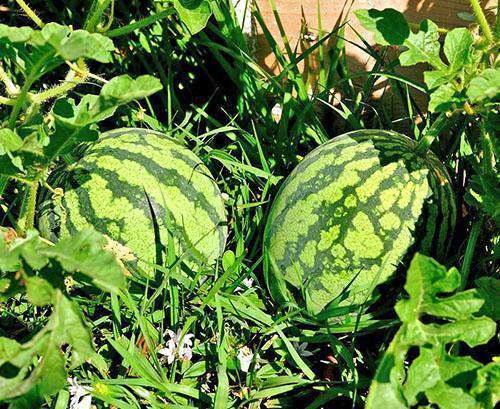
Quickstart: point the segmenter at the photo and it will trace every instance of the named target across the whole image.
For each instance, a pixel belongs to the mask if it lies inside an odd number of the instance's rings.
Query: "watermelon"
[[[357,304],[365,300],[373,286],[390,278],[409,254],[417,250],[440,259],[444,257],[455,225],[456,207],[451,180],[445,168],[432,152],[421,155],[416,153],[416,142],[398,133],[378,130],[360,130],[341,135],[315,149],[303,159],[283,183],[271,207],[264,235],[265,275],[273,295],[280,301],[290,300],[290,286],[300,290],[309,311],[316,314],[336,298],[344,303]]]
[[[153,131],[141,129],[123,128],[104,133],[85,153],[77,163],[61,171],[55,171],[49,180],[50,186],[63,188],[64,194],[60,200],[55,200],[52,194],[45,195],[39,209],[39,228],[43,236],[54,241],[91,226],[131,250],[137,259],[136,265],[151,270],[150,263],[161,263],[165,261],[165,256],[170,236],[177,255],[191,266],[211,264],[223,253],[227,232],[225,207],[220,191],[208,169],[196,155],[169,136]]]

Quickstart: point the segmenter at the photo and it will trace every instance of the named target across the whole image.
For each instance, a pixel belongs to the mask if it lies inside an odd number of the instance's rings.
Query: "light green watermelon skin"
[[[355,303],[363,302],[369,289],[375,284],[382,282],[393,274],[409,250],[419,248],[421,252],[442,258],[447,250],[447,241],[453,232],[456,218],[456,206],[451,181],[440,161],[431,152],[420,158],[415,152],[416,143],[407,137],[393,132],[374,130],[362,130],[348,133],[329,141],[308,154],[284,182],[272,206],[264,234],[264,252],[268,284],[276,299],[285,301],[287,283],[303,291],[308,309],[314,313],[320,312],[325,306],[342,293],[351,282],[348,302]]]
[[[147,130],[122,128],[105,133],[85,154],[72,170],[63,172],[51,181],[52,187],[62,187],[65,193],[59,205],[50,198],[41,203],[39,227],[44,236],[53,240],[64,237],[91,226],[129,248],[139,260],[139,265],[151,271],[150,263],[165,261],[165,249],[168,243],[168,231],[172,232],[177,256],[194,265],[211,264],[223,253],[227,237],[226,215],[222,196],[210,172],[196,155],[173,139],[163,134]]]

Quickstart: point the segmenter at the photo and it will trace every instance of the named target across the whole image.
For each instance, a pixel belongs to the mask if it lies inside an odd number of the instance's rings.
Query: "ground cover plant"
[[[268,73],[253,59],[252,40],[243,33],[232,1],[189,0],[116,2],[112,0],[52,2],[15,0],[0,9],[0,408],[143,408],[185,407],[494,408],[500,396],[500,365],[497,354],[499,245],[498,110],[500,81],[498,63],[500,28],[497,10],[486,10],[473,0],[462,27],[446,30],[431,21],[409,22],[396,10],[356,10],[353,17],[376,36],[377,49],[360,36],[358,46],[377,61],[371,72],[351,72],[344,49],[347,17],[331,32],[317,31],[317,39],[305,49],[289,42],[278,13],[274,15],[284,46],[272,36],[256,3],[252,15],[279,64],[279,73]],[[386,79],[405,107],[407,118],[395,118],[369,96],[379,78]],[[397,67],[426,64],[422,84],[399,75]],[[313,57],[319,59],[319,79],[313,83],[301,64]],[[428,106],[417,106],[411,96],[418,91],[429,96]],[[352,79],[364,77],[361,89]]]

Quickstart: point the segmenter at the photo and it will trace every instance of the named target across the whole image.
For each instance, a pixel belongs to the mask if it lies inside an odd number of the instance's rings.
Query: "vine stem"
[[[425,155],[436,138],[442,131],[446,125],[449,118],[446,112],[439,115],[432,125],[418,142],[416,149],[416,153],[421,156]]]
[[[493,35],[484,13],[478,0],[470,0],[470,3],[476,17],[483,33],[487,41],[488,45],[493,43],[494,39],[493,40]]]
[[[8,126],[11,130],[15,128],[16,121],[28,94],[30,88],[37,78],[39,73],[46,61],[51,55],[48,54],[43,57],[39,59],[31,71],[22,87],[20,92],[16,100],[9,118]]]
[[[68,92],[79,84],[84,81],[85,77],[83,77],[84,72],[79,76],[74,70],[70,70],[66,76],[64,80],[63,84],[54,87],[47,90],[34,95],[32,98],[34,102],[38,102],[40,103],[49,99],[51,99]]]
[[[38,16],[28,5],[24,0],[16,0],[16,2],[19,6],[38,27],[42,28],[44,27],[44,23],[43,22]]]
[[[8,95],[15,95],[20,92],[19,91],[19,87],[15,85],[3,68],[2,64],[0,62],[0,79],[4,84]]]
[[[34,228],[35,214],[36,210],[37,196],[39,186],[42,173],[39,173],[30,186],[29,190],[28,199],[26,218],[25,225],[25,231],[27,231]]]

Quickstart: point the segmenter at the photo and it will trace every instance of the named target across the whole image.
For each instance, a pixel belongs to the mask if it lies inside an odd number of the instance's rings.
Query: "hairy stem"
[[[492,31],[487,21],[484,13],[478,0],[470,0],[471,6],[473,10],[477,20],[486,39],[488,45],[494,42]]]
[[[15,95],[20,92],[19,91],[19,87],[15,85],[3,68],[2,64],[0,62],[0,79],[4,84],[8,95]]]
[[[93,5],[90,13],[87,19],[84,24],[84,29],[90,32],[94,32],[98,25],[101,17],[108,7],[112,0],[97,0]]]
[[[29,230],[34,228],[35,216],[37,200],[37,196],[39,184],[41,177],[43,173],[39,173],[32,183],[29,189],[27,208],[26,218],[25,225],[25,231]]]
[[[8,105],[12,106],[14,105],[16,100],[14,99],[7,98],[3,96],[0,96],[0,105]]]
[[[51,99],[64,94],[68,92],[86,79],[83,75],[78,75],[74,70],[70,70],[62,84],[47,90],[39,93],[33,96],[33,101],[40,103],[49,99]]]
[[[34,11],[28,5],[24,0],[16,0],[16,1],[19,6],[28,16],[38,27],[42,28],[44,27],[44,23],[43,22]]]
[[[51,54],[47,54],[40,58],[32,69],[21,89],[19,94],[17,97],[8,121],[8,126],[11,130],[15,128],[17,118],[28,95],[29,90],[38,77],[40,71]]]

